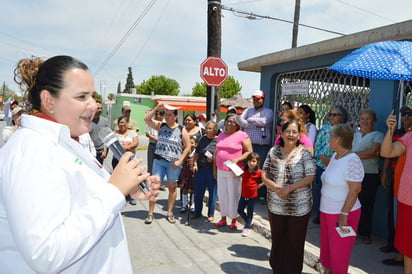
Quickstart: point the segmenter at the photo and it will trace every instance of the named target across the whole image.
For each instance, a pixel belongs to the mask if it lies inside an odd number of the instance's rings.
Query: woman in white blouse
[[[358,198],[358,195],[361,189],[364,172],[362,164],[359,156],[351,151],[354,132],[352,128],[346,124],[339,124],[332,127],[330,137],[330,149],[335,151],[328,165],[322,175],[322,182],[320,210],[320,239],[321,237],[320,260],[321,264],[325,267],[325,274],[336,273],[348,273],[349,262],[351,253],[355,240],[355,236],[341,237],[338,233],[337,228],[347,234],[349,225],[356,233],[361,213],[361,205]]]

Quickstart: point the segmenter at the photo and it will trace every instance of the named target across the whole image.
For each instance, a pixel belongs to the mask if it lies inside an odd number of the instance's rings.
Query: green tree
[[[108,96],[108,100],[112,101],[113,99],[114,101],[115,95],[112,93],[110,93]]]
[[[117,94],[120,94],[121,92],[121,82],[119,81],[117,88]]]
[[[132,89],[135,88],[134,81],[133,82],[132,68],[130,67],[128,67],[128,72],[125,86],[124,93],[132,93]]]
[[[166,76],[162,75],[155,75],[150,77],[147,81],[145,79],[140,85],[136,86],[137,93],[140,94],[151,95],[152,90],[156,95],[173,95],[175,96],[179,94],[179,89],[180,87],[177,81],[173,79],[167,78]]]
[[[206,91],[207,87],[205,83],[203,81],[202,83],[196,82],[195,86],[192,89],[192,96],[205,97],[206,97]]]
[[[103,101],[102,95],[98,93],[97,92],[94,96],[95,101],[96,100]]]
[[[224,82],[220,88],[220,92],[221,98],[230,98],[234,96],[239,95],[242,88],[242,87],[236,79],[232,76],[228,76],[227,80]],[[192,96],[197,96],[206,97],[206,91],[207,85],[203,82],[201,83],[196,83],[194,87],[192,89]]]

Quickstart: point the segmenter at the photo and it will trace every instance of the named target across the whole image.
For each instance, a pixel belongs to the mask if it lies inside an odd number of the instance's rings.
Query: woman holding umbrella
[[[411,193],[412,185],[412,180],[410,179],[412,175],[412,170],[409,168],[404,168],[401,176],[398,194],[398,215],[395,236],[395,248],[404,255],[404,264],[405,268],[404,273],[412,273],[412,245],[410,244],[412,241],[412,234],[409,229],[412,225],[412,197]],[[408,132],[397,141],[392,144],[392,139],[393,133],[396,127],[396,116],[393,111],[387,118],[386,123],[388,129],[382,142],[380,152],[382,157],[391,158],[398,157],[402,155],[406,155],[405,167],[412,165],[412,132]]]

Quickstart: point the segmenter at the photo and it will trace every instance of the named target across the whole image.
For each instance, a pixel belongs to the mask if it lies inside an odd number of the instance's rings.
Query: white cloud
[[[78,58],[87,64],[92,72],[96,72],[104,60],[151,1],[147,0],[132,1],[128,0],[107,1],[91,0],[78,0],[64,1],[42,0],[35,1],[25,0],[6,1],[2,0],[2,9],[7,15],[0,18],[0,81],[4,81],[12,88],[17,90],[17,86],[13,83],[13,69],[18,60],[33,55],[47,57],[58,54],[67,54]],[[133,70],[134,80],[137,84],[153,75],[162,74],[179,82],[182,94],[188,94],[196,82],[202,82],[199,75],[200,63],[206,58],[207,46],[207,2],[198,0],[158,0],[107,64],[95,78],[96,88],[99,92],[100,81],[106,81],[106,93],[115,92],[119,81],[124,85],[129,65]],[[222,57],[229,67],[229,74],[234,76],[243,87],[242,94],[247,97],[260,86],[259,73],[237,71],[237,62],[253,57],[290,48],[292,28],[291,24],[268,19],[252,20],[236,16],[231,11],[222,10]],[[301,23],[350,34],[356,32],[410,19],[410,11],[412,7],[410,0],[398,0],[396,4],[386,0],[365,0],[361,1],[349,0],[312,0],[302,2],[300,18]],[[270,0],[222,0],[222,4],[239,10],[286,20],[293,20],[295,0],[280,1]],[[298,45],[303,45],[335,37],[336,35],[301,27],[299,31]]]

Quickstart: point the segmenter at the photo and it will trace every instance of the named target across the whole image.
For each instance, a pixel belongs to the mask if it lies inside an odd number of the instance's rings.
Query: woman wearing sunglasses
[[[320,180],[322,174],[329,162],[334,152],[333,150],[329,148],[329,142],[330,134],[332,126],[342,123],[346,123],[348,120],[348,114],[345,108],[341,106],[336,106],[330,110],[329,114],[329,121],[331,122],[323,126],[322,126],[317,135],[315,145],[314,153],[316,161],[317,169],[317,174],[316,178],[317,182],[317,196],[314,200],[314,208],[316,211],[316,216],[312,223],[319,224],[320,220],[319,216],[320,216],[319,206],[320,202],[320,190],[322,185],[321,178]]]

